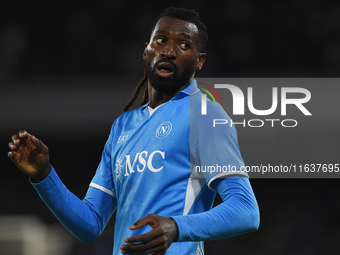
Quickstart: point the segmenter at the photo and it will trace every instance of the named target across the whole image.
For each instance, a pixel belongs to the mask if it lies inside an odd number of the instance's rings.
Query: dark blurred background
[[[203,70],[197,73],[197,77],[339,77],[340,57],[340,2],[319,0],[267,1],[235,0],[231,1],[161,1],[86,1],[50,1],[46,2],[18,1],[1,1],[0,6],[0,143],[1,176],[0,195],[0,216],[16,216],[35,215],[48,227],[47,242],[53,242],[54,230],[62,236],[61,242],[67,243],[67,251],[58,254],[72,255],[81,254],[111,254],[114,220],[110,221],[103,235],[91,244],[83,244],[63,229],[36,194],[25,176],[15,168],[7,157],[7,145],[13,133],[26,129],[44,141],[50,149],[51,162],[68,188],[78,196],[83,197],[99,162],[102,150],[109,133],[111,124],[122,112],[123,108],[143,74],[143,59],[144,42],[148,41],[154,19],[168,6],[178,6],[196,9],[208,28],[209,38],[206,50],[208,57]],[[281,254],[299,255],[308,254],[339,254],[340,245],[338,241],[340,235],[339,212],[339,179],[287,179],[253,179],[252,184],[261,210],[261,225],[257,232],[220,241],[206,242],[206,254],[250,254],[254,255]],[[339,137],[335,127],[328,132],[327,121],[322,134],[316,130],[310,133],[308,127],[291,137],[288,133],[278,134],[271,146],[257,136],[254,130],[239,130],[241,152],[247,165],[269,160],[275,152],[275,164],[290,163],[291,156],[295,160],[301,155],[312,163],[338,163]],[[0,241],[0,254],[20,254],[10,251],[9,242]],[[316,148],[325,154],[319,158],[308,156]],[[304,146],[292,152],[288,146],[294,142]],[[333,145],[328,147],[328,139]]]

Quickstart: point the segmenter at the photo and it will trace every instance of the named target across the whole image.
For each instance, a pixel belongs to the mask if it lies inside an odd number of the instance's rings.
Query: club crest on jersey
[[[156,132],[156,136],[158,139],[162,139],[169,135],[172,129],[172,124],[170,122],[166,121],[166,122],[161,123],[157,129]]]

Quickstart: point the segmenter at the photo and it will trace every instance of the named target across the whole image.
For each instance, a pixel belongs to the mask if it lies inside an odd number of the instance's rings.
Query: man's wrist
[[[176,230],[176,234],[173,240],[173,242],[176,242],[178,239],[179,235],[179,231],[178,226],[175,220],[171,217],[168,218],[172,221],[175,226]]]
[[[31,177],[31,181],[34,183],[38,183],[42,181],[50,174],[52,168],[53,167],[49,164],[46,168],[35,175],[32,175]]]

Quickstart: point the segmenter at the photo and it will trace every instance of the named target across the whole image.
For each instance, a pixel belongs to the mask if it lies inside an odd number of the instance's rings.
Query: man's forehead
[[[187,21],[169,17],[162,17],[156,24],[156,25],[154,29],[153,34],[161,32],[175,33],[178,34],[187,34],[193,38],[197,38],[198,34],[198,30],[197,26],[193,23]]]

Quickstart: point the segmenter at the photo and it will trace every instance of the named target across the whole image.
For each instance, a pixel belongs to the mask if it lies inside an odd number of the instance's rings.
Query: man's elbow
[[[92,238],[87,237],[85,238],[78,238],[78,241],[79,239],[82,243],[87,244],[88,244],[94,241],[97,237],[90,237]]]
[[[258,209],[259,208],[255,209],[250,212],[249,211],[248,220],[244,222],[246,223],[244,227],[245,232],[253,232],[257,230],[258,230],[260,222],[260,214]]]
[[[92,228],[88,228],[78,229],[75,231],[71,231],[71,232],[77,239],[83,243],[87,244],[92,242],[102,234],[103,228],[98,228],[94,226]]]
[[[88,244],[94,241],[100,234],[93,233],[89,233],[86,235],[76,235],[77,239],[81,241],[83,243]]]

